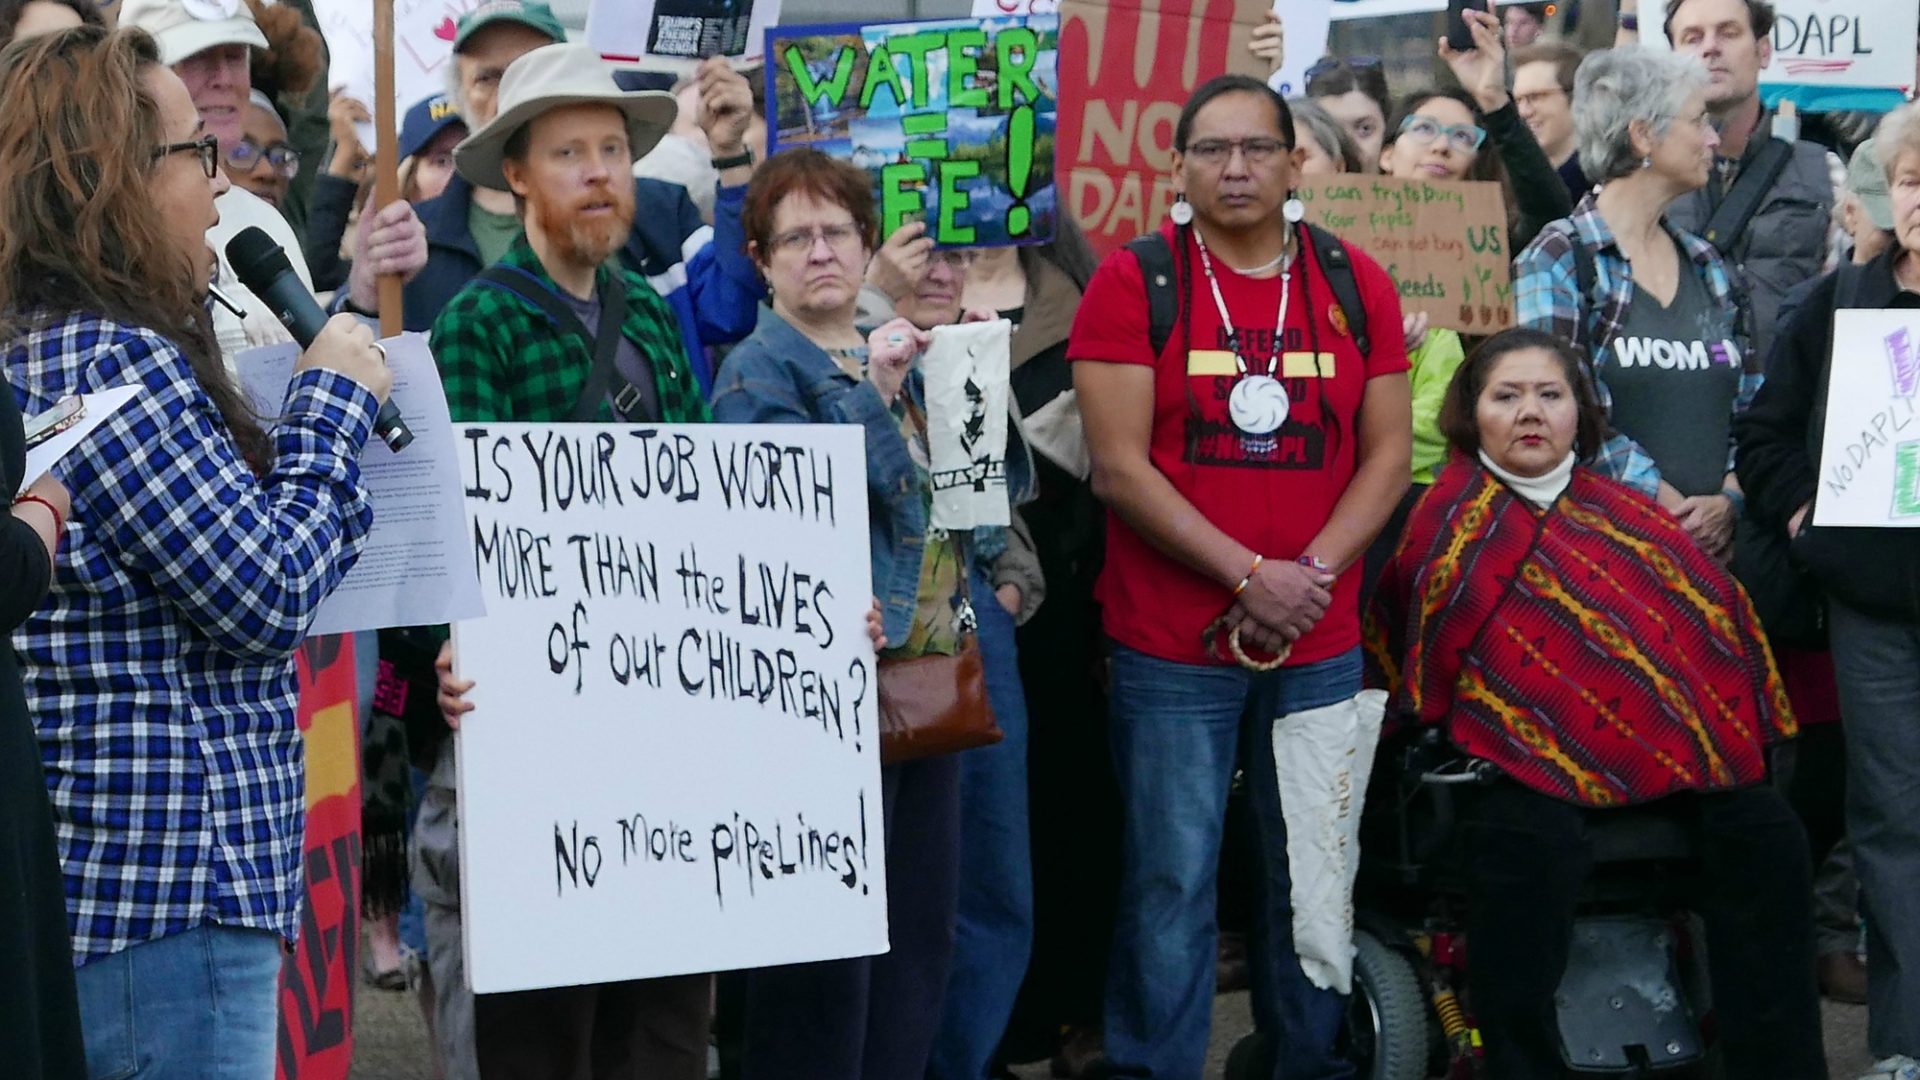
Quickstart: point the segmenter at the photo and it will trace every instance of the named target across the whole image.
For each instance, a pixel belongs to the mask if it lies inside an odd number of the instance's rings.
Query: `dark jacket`
[[[1863,267],[1847,267],[1821,278],[1781,328],[1766,368],[1766,380],[1748,409],[1734,420],[1738,476],[1747,497],[1749,514],[1765,527],[1784,531],[1797,508],[1817,499],[1821,469],[1821,443],[1825,425],[1834,311],[1840,275],[1857,276],[1859,292],[1848,306],[1867,309],[1920,308],[1920,296],[1901,290],[1893,279],[1892,262],[1904,253],[1896,247]],[[1920,530],[1815,526],[1812,512],[1792,543],[1792,552],[1834,599],[1871,615],[1920,623]]]
[[[746,254],[741,219],[745,187],[719,188],[713,227],[706,225],[684,187],[659,180],[634,180],[636,213],[632,231],[620,254],[622,263],[645,278],[673,308],[703,391],[711,388],[712,374],[706,347],[739,341],[753,331],[765,286]],[[484,268],[467,222],[474,187],[457,174],[439,197],[419,204],[415,209],[427,232],[429,263],[405,288],[405,325],[408,330],[427,331],[448,302]]]
[[[1509,236],[1509,256],[1524,250],[1548,223],[1567,217],[1572,213],[1574,203],[1556,170],[1519,114],[1516,106],[1510,99],[1507,104],[1483,117],[1488,142],[1496,149],[1507,172],[1515,204],[1515,213]]]
[[[1769,356],[1775,335],[1783,330],[1781,307],[1789,291],[1799,283],[1818,277],[1826,264],[1835,195],[1824,148],[1808,141],[1795,142],[1791,158],[1728,253],[1738,281],[1750,297],[1754,346],[1762,357]],[[1668,209],[1667,220],[1684,231],[1705,237],[1707,224],[1726,193],[1716,173],[1704,188],[1678,198]],[[1750,138],[1740,167],[1748,168],[1771,139],[1773,116],[1768,112]]]
[[[315,179],[309,204],[303,246],[315,291],[324,293],[341,289],[347,282],[351,268],[351,261],[342,257],[341,248],[359,187],[354,181],[323,173]]]

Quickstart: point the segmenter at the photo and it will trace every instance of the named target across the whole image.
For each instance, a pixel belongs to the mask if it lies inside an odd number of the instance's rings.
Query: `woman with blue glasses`
[[[1520,116],[1505,81],[1505,56],[1497,21],[1487,12],[1471,10],[1464,13],[1476,48],[1458,52],[1443,39],[1438,50],[1465,89],[1420,91],[1403,99],[1391,118],[1381,156],[1382,172],[1398,179],[1438,181],[1478,180],[1501,182],[1508,213],[1507,253],[1519,250],[1546,224],[1571,212],[1570,200],[1551,163]],[[1425,314],[1409,314],[1404,318],[1412,391],[1413,446],[1411,488],[1397,515],[1369,551],[1369,567],[1382,565],[1399,535],[1401,521],[1447,459],[1448,445],[1437,423],[1443,397],[1469,346],[1454,329],[1429,329]]]

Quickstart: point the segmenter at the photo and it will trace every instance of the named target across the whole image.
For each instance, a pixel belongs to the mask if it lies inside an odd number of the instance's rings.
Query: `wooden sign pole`
[[[395,97],[393,0],[372,0],[374,13],[373,28],[375,71],[375,94],[374,115],[376,135],[375,184],[372,212],[383,209],[399,199]],[[404,329],[403,304],[403,281],[399,274],[382,274],[378,280],[379,333],[382,339],[398,336]]]

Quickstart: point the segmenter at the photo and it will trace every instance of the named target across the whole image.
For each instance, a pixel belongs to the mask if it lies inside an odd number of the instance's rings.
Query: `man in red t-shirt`
[[[1258,80],[1226,75],[1199,88],[1178,119],[1174,170],[1182,195],[1164,235],[1172,250],[1179,319],[1162,351],[1153,350],[1142,267],[1129,249],[1108,257],[1087,288],[1068,346],[1100,496],[1109,507],[1107,560],[1099,587],[1112,658],[1112,741],[1126,812],[1124,870],[1106,1007],[1105,1050],[1119,1075],[1186,1078],[1200,1075],[1208,1038],[1215,950],[1215,875],[1228,787],[1243,732],[1263,859],[1263,907],[1252,960],[1265,1029],[1278,1048],[1277,1076],[1340,1080],[1354,1073],[1332,1050],[1343,1007],[1340,996],[1307,980],[1293,951],[1288,860],[1271,736],[1277,718],[1351,699],[1362,687],[1357,602],[1360,558],[1409,485],[1410,395],[1398,297],[1387,275],[1362,253],[1349,252],[1366,313],[1371,352],[1363,356],[1305,229],[1289,225],[1282,212],[1301,160],[1286,103]],[[1262,674],[1231,658],[1236,645],[1252,662],[1290,648],[1284,665]]]

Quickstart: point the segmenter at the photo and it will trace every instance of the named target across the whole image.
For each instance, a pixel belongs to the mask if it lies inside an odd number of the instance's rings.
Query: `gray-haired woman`
[[[1713,246],[1670,225],[1664,215],[1674,199],[1707,183],[1719,139],[1708,118],[1705,96],[1707,74],[1691,57],[1641,48],[1619,48],[1590,54],[1577,70],[1573,110],[1580,165],[1600,186],[1581,201],[1571,217],[1549,224],[1514,261],[1517,322],[1584,347],[1610,427],[1595,467],[1661,502],[1709,554],[1727,558],[1743,497],[1732,471],[1732,418],[1749,403],[1760,382],[1758,357],[1748,356],[1748,333],[1726,268]]]
[[[1292,112],[1295,146],[1306,150],[1306,156],[1298,171],[1299,175],[1309,177],[1337,174],[1365,172],[1357,146],[1344,126],[1312,98],[1295,97],[1287,100]]]

